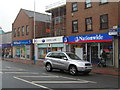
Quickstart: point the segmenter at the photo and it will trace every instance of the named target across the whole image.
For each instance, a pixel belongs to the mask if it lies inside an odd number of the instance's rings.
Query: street
[[[112,88],[117,89],[118,87],[118,76],[109,75],[101,74],[90,73],[89,75],[82,75],[80,74],[76,76],[72,76],[67,73],[69,72],[60,72],[59,70],[55,70],[52,72],[46,72],[46,71],[43,66],[28,65],[24,64],[17,63],[6,61],[2,61],[2,72],[1,70],[0,75],[2,75],[2,88],[37,88],[35,89],[39,88],[45,90],[43,89],[48,89],[52,90],[60,88],[73,89],[88,89],[92,88],[96,89],[103,88],[110,89]]]

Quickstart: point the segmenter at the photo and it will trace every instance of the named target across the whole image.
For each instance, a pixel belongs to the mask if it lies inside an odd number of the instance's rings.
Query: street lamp
[[[36,60],[35,51],[35,28],[36,30],[35,25],[36,25],[35,20],[35,0],[34,1],[34,64],[36,64]]]

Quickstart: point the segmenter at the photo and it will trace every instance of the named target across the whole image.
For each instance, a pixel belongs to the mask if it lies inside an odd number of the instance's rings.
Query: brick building
[[[12,36],[13,52],[13,58],[17,58],[24,59],[32,60],[33,58],[34,53],[34,49],[32,41],[34,37],[34,15],[35,15],[35,34],[35,38],[45,37],[49,36],[49,33],[45,31],[48,29],[49,29],[50,17],[49,15],[44,14],[36,12],[35,13],[35,14],[34,13],[34,11],[24,10],[26,9],[21,9],[18,14],[12,25]]]
[[[58,2],[57,2],[50,5],[46,6],[46,11],[47,13],[51,13],[51,20],[50,29],[46,31],[52,36],[50,37],[45,37],[36,39],[36,43],[35,44],[37,47],[35,49],[36,52],[35,53],[36,59],[39,60],[44,59],[45,56],[48,52],[53,51],[63,51],[65,50],[63,40],[64,34],[65,36],[66,24],[66,2],[62,1]]]
[[[46,12],[51,13],[52,17],[51,15],[51,32],[53,32],[54,36],[64,36],[65,35],[66,27],[66,4],[65,0],[63,0],[49,5],[47,6],[46,7]]]
[[[67,43],[68,43],[67,50],[75,53],[80,57],[85,59],[93,63],[94,64],[98,63],[98,61],[103,51],[105,51],[107,55],[107,59],[106,62],[107,66],[115,66],[117,67],[118,62],[117,60],[119,59],[115,59],[115,54],[117,47],[115,50],[115,41],[113,37],[108,35],[108,30],[114,26],[120,25],[120,9],[119,7],[120,3],[118,2],[107,2],[107,0],[99,2],[91,2],[91,0],[86,0],[86,2],[69,2],[69,0],[68,1],[66,4],[66,38],[64,38],[64,42]]]

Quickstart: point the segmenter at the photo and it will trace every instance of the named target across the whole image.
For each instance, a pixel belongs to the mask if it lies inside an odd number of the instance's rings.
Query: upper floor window
[[[105,15],[101,15],[100,18],[100,29],[108,29],[108,14],[103,14]]]
[[[108,0],[100,0],[100,4],[104,4],[108,3]]]
[[[92,3],[91,0],[85,0],[85,8],[89,8],[92,7]]]
[[[29,33],[29,26],[27,24],[26,29],[26,35],[30,34]]]
[[[78,4],[79,3],[75,2],[73,3],[72,4],[72,12],[74,12],[78,10]]]
[[[92,17],[87,18],[85,19],[86,27],[86,31],[92,31]]]
[[[24,36],[24,25],[22,28],[22,36]]]
[[[78,20],[74,20],[73,22],[72,20],[72,32],[74,33],[78,32]]]
[[[55,24],[60,24],[61,22],[61,17],[59,16],[57,17],[55,17]]]
[[[13,37],[16,37],[16,29],[14,29],[13,32]]]
[[[18,29],[18,36],[20,36],[20,26]]]

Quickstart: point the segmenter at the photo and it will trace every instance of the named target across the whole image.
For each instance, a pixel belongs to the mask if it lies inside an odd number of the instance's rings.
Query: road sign
[[[108,35],[114,35],[112,36],[117,35],[118,35],[118,30],[116,29],[110,28],[112,29],[109,29]]]

